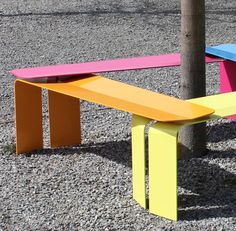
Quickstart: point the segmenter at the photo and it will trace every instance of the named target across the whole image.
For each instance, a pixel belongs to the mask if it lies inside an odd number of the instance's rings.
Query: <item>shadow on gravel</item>
[[[107,15],[132,15],[136,14],[145,15],[160,15],[164,16],[173,15],[180,15],[181,13],[180,9],[166,10],[161,10],[156,7],[151,6],[143,7],[138,8],[130,10],[129,8],[112,6],[111,9],[99,9],[99,7],[92,9],[81,11],[74,11],[58,12],[60,11],[54,12],[40,12],[12,13],[8,14],[4,13],[0,13],[0,17],[5,17],[9,18],[14,17],[40,16],[65,16],[88,15],[92,16]],[[232,9],[210,10],[206,10],[206,15],[232,16],[236,16],[236,8],[230,8]],[[214,18],[214,20],[220,21],[224,22],[225,20],[218,19]],[[231,21],[235,23],[236,20]],[[211,19],[213,18],[208,18]]]
[[[96,23],[96,18],[100,16],[108,16],[112,15],[123,16],[132,16],[136,15],[144,17],[144,22],[150,25],[159,27],[164,26],[158,21],[153,21],[151,16],[158,16],[158,19],[161,19],[166,16],[171,16],[178,17],[177,22],[181,22],[179,18],[181,13],[179,6],[176,6],[172,9],[160,9],[159,3],[151,3],[148,1],[143,1],[140,5],[135,7],[131,7],[117,3],[107,4],[102,4],[98,3],[87,9],[79,11],[67,11],[45,12],[30,12],[8,13],[0,13],[0,18],[7,17],[5,18],[26,17],[38,16],[47,17],[58,17],[65,16],[67,17],[84,15],[88,16],[86,20],[90,20]],[[224,9],[209,9],[211,10],[206,9],[206,19],[209,20],[218,22],[235,23],[236,21],[233,17],[226,19],[228,20],[222,19],[222,16],[236,16],[236,8],[226,8]]]
[[[219,22],[233,23],[236,22],[236,20],[234,19],[229,19],[229,18],[225,20],[226,19],[219,18],[219,17],[226,16],[236,16],[236,8],[231,8],[229,9],[224,9],[218,10],[220,9],[212,10],[206,10],[206,16],[213,15],[214,15],[214,17],[208,18],[207,19],[213,20]],[[217,18],[216,17],[216,16],[220,16]]]
[[[226,217],[236,217],[236,175],[227,171],[215,164],[208,163],[209,159],[204,159],[198,158],[196,159],[179,161],[178,176],[178,182],[179,186],[191,192],[190,193],[181,195],[179,195],[179,216],[181,220],[200,220],[209,218]],[[236,150],[233,150],[234,153],[225,152],[219,152],[220,156],[223,156],[224,154],[233,156],[233,154],[236,154]],[[217,159],[217,153],[215,152],[213,154]],[[211,155],[211,151],[209,154]]]
[[[208,141],[211,143],[215,143],[225,141],[236,138],[236,122],[233,122],[233,121],[229,123],[220,122],[222,123],[218,124],[209,127],[209,133],[208,131],[209,136],[208,137]]]
[[[138,14],[153,15],[157,15],[161,14],[168,15],[180,14],[180,10],[168,10],[160,11],[156,10],[156,11],[137,10],[133,11],[125,10],[120,9],[119,11],[113,10],[93,10],[85,11],[65,12],[59,12],[31,13],[32,12],[27,13],[7,14],[0,14],[0,17],[16,17],[35,16],[64,16],[83,15],[92,15],[90,16],[104,15],[108,14],[108,15],[112,14],[116,15],[127,15]]]
[[[55,149],[50,149],[50,148],[37,151],[37,156],[44,155],[64,155],[62,156],[72,155],[75,153],[82,154],[91,153],[121,164],[123,165],[131,168],[132,164],[131,163],[131,145],[130,141],[110,141],[112,142],[96,143],[91,143],[83,144],[78,146],[61,148]],[[23,154],[27,157],[32,157],[30,156],[35,155],[35,150],[34,152]]]
[[[113,8],[113,10],[100,9],[94,10],[79,11],[59,12],[46,12],[34,13],[30,12],[26,13],[3,14],[0,14],[0,17],[10,17],[39,16],[66,16],[81,15],[85,14],[86,15],[94,15],[115,14],[121,14],[125,15],[136,14],[157,15],[161,14],[168,15],[172,15],[179,14],[182,12],[178,9],[168,10],[160,10],[153,8],[149,7],[151,8],[143,8],[132,10],[128,10],[124,8]],[[209,16],[209,14],[226,15],[230,16],[231,15],[235,16],[236,14],[236,8],[235,8],[228,10],[229,9],[215,10],[206,10],[206,12]]]
[[[190,193],[181,195],[179,195],[179,216],[181,220],[200,220],[209,218],[236,217],[236,175],[223,169],[218,165],[222,162],[224,166],[226,161],[229,163],[236,160],[236,149],[230,147],[223,151],[208,151],[206,158],[198,158],[186,160],[180,160],[178,163],[178,182],[179,186],[191,192]],[[214,143],[232,140],[236,138],[236,122],[224,123],[223,121],[222,123],[210,126],[208,140],[210,143]]]
[[[232,217],[236,218],[236,175],[227,171],[220,167],[219,163],[222,162],[224,165],[227,157],[229,165],[234,160],[236,153],[236,149],[229,149],[225,151],[209,151],[207,157],[203,158],[194,158],[186,160],[178,160],[178,185],[189,192],[179,195],[179,216],[180,220],[199,220],[211,218],[224,217]],[[40,155],[56,155],[59,153],[64,153],[61,155],[72,155],[75,153],[81,154],[92,153],[131,168],[131,144],[130,140],[123,140],[119,141],[96,143],[90,143],[71,148],[47,149],[40,151]],[[231,139],[235,138],[236,123],[225,123],[218,125],[212,126],[210,141],[214,142]],[[219,134],[221,138],[217,138]],[[31,154],[26,155],[31,157]]]

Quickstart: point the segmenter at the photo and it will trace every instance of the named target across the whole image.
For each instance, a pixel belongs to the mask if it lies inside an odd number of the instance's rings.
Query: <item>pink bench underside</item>
[[[18,69],[13,70],[10,72],[18,78],[23,79],[40,78],[74,76],[93,73],[109,72],[131,70],[143,69],[164,67],[179,66],[180,64],[180,54],[176,53],[177,54],[169,54],[165,55],[153,56],[142,57],[121,59],[101,61],[81,63],[77,64],[68,64],[47,66]],[[223,61],[223,59],[212,57],[206,56],[206,63],[210,63],[219,62]]]

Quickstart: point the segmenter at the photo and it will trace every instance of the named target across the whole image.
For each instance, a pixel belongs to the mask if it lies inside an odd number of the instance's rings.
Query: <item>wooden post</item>
[[[199,97],[207,95],[206,94],[205,61],[205,0],[181,0],[181,96],[183,99],[187,99]],[[206,150],[206,124],[200,124],[198,125],[190,126],[182,130],[179,135],[179,143],[180,141],[179,149],[180,157],[186,158],[187,157],[196,157],[205,154]]]

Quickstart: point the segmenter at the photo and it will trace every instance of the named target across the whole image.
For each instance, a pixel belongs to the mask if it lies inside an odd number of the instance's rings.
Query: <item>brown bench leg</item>
[[[42,106],[41,93],[41,89],[26,83],[17,81],[15,83],[15,106],[16,128],[16,153],[18,154],[28,152],[39,149],[43,149],[43,140],[42,117]]]
[[[68,146],[77,145],[81,143],[81,137],[80,114],[80,100],[69,96],[63,95],[63,94],[51,91],[48,91],[49,101],[48,105],[49,109],[50,133],[51,143],[51,147],[55,147]]]

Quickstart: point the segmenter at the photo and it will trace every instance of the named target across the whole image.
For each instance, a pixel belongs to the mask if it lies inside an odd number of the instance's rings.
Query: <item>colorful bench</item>
[[[132,113],[132,148],[133,196],[142,207],[147,208],[145,182],[145,148],[144,129],[151,120],[159,121],[149,128],[149,209],[151,213],[173,220],[177,220],[177,138],[179,129],[183,126],[217,118],[236,114],[236,92],[185,101],[166,96],[95,75],[89,73],[159,67],[176,66],[180,65],[180,57],[177,53],[170,55],[125,59],[78,64],[62,65],[15,70],[11,72],[19,78],[15,83],[16,138],[16,150],[18,154],[43,148],[42,108],[41,89],[48,90],[51,147],[57,147],[81,144],[80,119],[80,98],[85,100]],[[235,64],[230,61],[217,58],[206,57],[206,63],[220,62],[221,91],[235,91],[236,85],[233,76],[235,72]],[[48,83],[30,81],[37,79],[47,78]]]
[[[124,59],[93,62],[77,64],[58,65],[19,69],[11,71],[17,78],[29,82],[24,82],[27,89],[26,91],[22,90],[18,85],[24,85],[17,82],[16,80],[15,88],[16,120],[16,133],[17,153],[26,152],[35,149],[42,148],[42,142],[41,103],[40,95],[42,91],[39,89],[45,87],[53,86],[57,88],[61,86],[60,90],[65,91],[65,93],[61,94],[53,93],[53,90],[49,91],[49,110],[50,118],[51,146],[53,147],[78,144],[78,138],[73,134],[80,130],[79,122],[76,124],[70,125],[67,121],[79,121],[75,118],[79,118],[79,108],[75,109],[74,104],[77,104],[77,100],[66,97],[63,94],[67,94],[67,87],[69,84],[64,85],[56,83],[45,86],[38,83],[34,85],[40,88],[35,91],[31,82],[29,81],[54,82],[62,81],[69,76],[69,78],[73,77],[81,78],[81,75],[100,72],[115,71],[161,67],[176,66],[180,65],[180,54],[170,54],[166,55],[144,57]],[[223,70],[222,62],[224,62],[224,59],[206,57],[206,62],[209,63],[219,62],[222,70]],[[103,86],[98,94],[102,94],[102,91],[108,90],[112,87],[108,85],[104,90]],[[28,100],[31,107],[23,107],[21,104],[25,105]],[[70,133],[66,134],[63,130],[70,130],[69,127],[73,128]],[[86,100],[92,100],[84,97],[81,93],[79,97]],[[116,102],[112,105],[107,105],[116,108]],[[31,140],[32,134],[34,134],[34,141]],[[65,137],[60,137],[60,134],[65,134]],[[150,112],[146,117],[151,118]],[[96,91],[94,99],[96,99],[97,92]],[[109,94],[110,98],[112,97],[111,91]],[[65,111],[70,112],[66,114],[62,112]],[[27,142],[31,142],[31,144],[27,146]],[[139,109],[143,112],[143,107]],[[131,109],[127,108],[125,109],[129,111]],[[134,111],[130,111],[131,113],[135,113]]]
[[[177,138],[179,129],[184,126],[235,114],[236,114],[236,92],[228,93],[185,101],[180,100],[167,96],[152,92],[98,76],[92,75],[82,78],[69,79],[59,83],[33,83],[22,80],[16,80],[15,85],[15,90],[17,153],[29,152],[43,147],[42,124],[41,89],[48,89],[49,95],[49,111],[50,125],[51,147],[57,147],[71,145],[78,145],[81,141],[79,99],[83,99],[122,110],[131,112],[133,114],[132,125],[132,153],[133,197],[142,207],[147,208],[146,199],[145,172],[145,128],[150,121],[155,120],[159,121],[149,128],[149,209],[151,213],[173,220],[177,220]],[[124,97],[123,91],[130,93]]]
[[[181,62],[180,54],[176,53],[175,54],[171,54],[155,56],[142,57],[111,60],[91,62],[75,64],[71,64],[57,65],[38,67],[31,68],[17,69],[10,72],[18,78],[31,81],[37,79],[45,79],[54,81],[59,78],[62,78],[66,76],[76,76],[85,74],[107,72],[116,71],[139,70],[139,69],[156,68],[180,66]],[[206,63],[219,63],[220,75],[220,92],[222,93],[234,91],[236,90],[236,80],[235,76],[236,70],[236,63],[233,61],[221,58],[215,57],[209,55],[219,55],[215,51],[211,52],[207,49],[206,52],[210,53],[206,57]],[[232,119],[236,119],[236,116],[233,116]]]
[[[43,148],[42,113],[41,89],[48,89],[48,97],[51,145],[53,147],[67,146],[80,144],[81,140],[80,123],[80,113],[79,100],[81,99],[117,109],[155,120],[166,122],[173,121],[193,120],[210,114],[214,112],[213,110],[174,98],[153,92],[95,75],[89,75],[82,77],[78,77],[54,83],[35,83],[22,80],[16,80],[15,85],[15,101],[16,123],[16,149],[17,153],[23,153]]]
[[[146,185],[145,174],[146,170],[145,149],[145,130],[151,120],[138,116],[133,115],[132,122],[132,160],[133,182],[133,197],[143,208],[148,208],[151,213],[173,220],[178,220],[177,189],[177,144],[178,132],[182,127],[203,122],[208,120],[212,120],[236,114],[236,92],[222,94],[193,99],[188,101],[205,107],[214,108],[215,113],[206,118],[198,119],[194,121],[175,122],[169,123],[157,122],[149,128],[148,137],[148,155],[149,195],[149,204],[147,204]]]
[[[217,46],[207,47],[206,50],[206,54],[210,55],[214,55],[216,57],[222,58],[225,60],[224,61],[220,63],[220,92],[223,93],[227,92],[236,91],[236,44],[222,44]],[[232,119],[236,119],[235,115]]]

